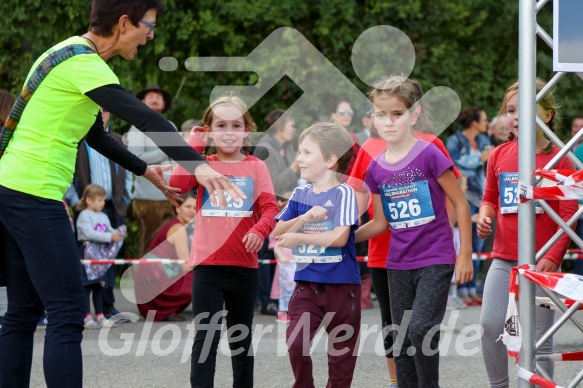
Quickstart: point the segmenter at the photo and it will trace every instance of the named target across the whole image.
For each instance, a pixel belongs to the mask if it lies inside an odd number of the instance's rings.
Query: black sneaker
[[[130,320],[126,318],[124,318],[122,313],[118,310],[114,308],[114,309],[109,312],[104,312],[104,316],[109,320],[111,319],[113,322],[121,324],[122,323],[126,323],[130,322]],[[111,318],[115,316],[117,316],[116,315],[118,316],[113,319]],[[117,314],[122,314],[120,315]]]
[[[104,311],[104,313],[103,313],[106,318],[109,319],[113,316],[120,313],[120,311],[115,308],[114,308],[110,311]]]
[[[265,315],[276,316],[278,311],[277,306],[273,303],[271,303],[265,306],[262,306],[261,310],[261,314]]]

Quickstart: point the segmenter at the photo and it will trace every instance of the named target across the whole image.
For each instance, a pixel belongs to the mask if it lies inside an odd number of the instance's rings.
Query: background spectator
[[[457,121],[462,127],[446,139],[446,147],[455,165],[467,178],[467,189],[464,194],[469,203],[471,215],[473,216],[478,213],[485,185],[485,165],[492,150],[492,145],[486,134],[488,123],[487,116],[484,110],[478,107],[472,106],[464,109],[458,117]],[[474,277],[470,283],[459,285],[458,290],[463,301],[469,305],[478,304],[482,301],[477,294],[476,280],[478,275],[480,264],[480,260],[474,260]],[[484,241],[477,236],[476,223],[472,221],[472,249],[474,253],[482,252]]]
[[[74,176],[70,188],[65,195],[65,200],[74,209],[74,221],[76,222],[80,212],[75,208],[85,189],[90,184],[94,184],[104,188],[106,192],[106,198],[105,205],[102,211],[108,218],[111,225],[114,229],[126,224],[126,213],[132,197],[131,193],[133,181],[133,175],[113,161],[105,157],[90,147],[85,139],[78,147]],[[110,267],[103,277],[105,285],[101,293],[103,300],[103,313],[107,319],[119,313],[115,306],[114,288],[116,284],[115,267]],[[111,113],[100,107],[104,128],[109,134],[122,145],[122,136],[110,130],[109,122]]]
[[[353,142],[353,155],[344,176],[340,182],[346,182],[351,174],[360,149],[359,141],[356,135],[349,130],[354,112],[350,104],[346,101],[341,101],[336,104],[334,112],[331,115],[331,119],[339,124],[347,130]],[[371,298],[372,282],[369,269],[365,262],[359,261],[358,263],[361,276],[361,309],[369,309],[373,307]],[[357,257],[368,256],[368,241],[364,241],[356,244],[356,253]],[[364,213],[362,222],[368,221],[366,212]]]
[[[490,122],[488,128],[488,135],[492,146],[495,147],[504,143],[508,142],[508,135],[510,131],[507,120],[507,116],[495,116]]]
[[[148,249],[147,258],[164,258],[177,259],[186,261],[185,265],[175,264],[146,264],[137,266],[135,272],[135,289],[138,309],[145,319],[151,310],[155,312],[154,321],[185,321],[185,317],[179,314],[189,305],[192,299],[192,285],[193,273],[188,266],[194,230],[194,218],[196,214],[196,192],[190,192],[181,196],[184,200],[180,206],[176,207],[177,217],[164,224],[156,234]]]
[[[371,137],[372,120],[371,115],[372,117],[372,109],[368,109],[362,117],[361,119],[362,125],[362,129],[360,132],[356,133],[356,136],[358,140],[360,146],[362,146],[365,141]]]
[[[508,142],[508,138],[510,131],[507,118],[504,114],[499,116],[495,116],[490,122],[488,129],[489,138],[494,149],[495,148],[504,143]],[[482,252],[492,252],[494,239],[496,231],[496,220],[493,220],[491,225],[492,229],[492,234],[487,237],[484,241]],[[492,260],[482,260],[482,279],[486,279],[487,274],[492,263]],[[477,285],[478,294],[483,292],[484,281]],[[487,162],[485,165],[485,170],[487,167]]]
[[[77,205],[76,208],[80,213],[76,223],[78,240],[82,245],[83,258],[91,260],[113,260],[121,248],[126,232],[125,224],[118,228],[112,228],[108,216],[102,211],[105,205],[106,191],[102,186],[91,184],[85,187],[82,198]],[[106,320],[104,313],[103,298],[102,293],[105,283],[103,276],[107,270],[111,269],[111,265],[81,264],[81,275],[85,292],[85,307],[86,315],[84,323],[86,329],[98,329],[103,326]],[[91,315],[90,298],[92,293],[95,312],[95,321]]]
[[[295,120],[283,110],[279,109],[269,112],[265,118],[266,134],[259,142],[253,155],[263,160],[266,164],[277,196],[286,198],[292,190],[296,187],[299,176],[299,168],[295,156],[293,141],[295,137],[296,129]],[[269,239],[267,238],[258,254],[259,262],[259,283],[258,298],[261,305],[261,313],[267,315],[276,315],[278,311],[277,301],[271,298],[271,289],[276,268],[275,264],[269,264],[262,262],[268,260],[275,260],[274,250],[269,247]]]
[[[142,177],[136,177],[134,185],[132,212],[138,224],[139,240],[138,253],[140,257],[144,254],[155,233],[164,222],[174,217],[175,213],[174,207],[154,185]],[[162,165],[170,163],[170,160],[155,143],[133,125],[128,132],[128,150],[147,163]],[[157,84],[151,84],[145,89],[137,93],[138,98],[153,110],[159,113],[164,113],[170,108],[172,101],[170,93],[163,89]]]
[[[351,124],[354,112],[349,102],[342,100],[336,104],[333,111],[331,115],[331,119],[339,124],[344,128],[348,130],[350,136],[353,142],[353,156],[347,169],[345,173],[345,177],[340,181],[345,182],[350,174],[354,165],[357,156],[360,149],[359,141],[355,134],[351,132],[349,128]],[[358,251],[356,255],[359,255]]]
[[[271,112],[265,117],[266,134],[259,142],[253,154],[263,160],[267,165],[274,187],[276,195],[281,196],[292,191],[296,187],[299,174],[299,170],[295,155],[293,141],[295,137],[296,129],[295,120],[283,110],[279,109]]]

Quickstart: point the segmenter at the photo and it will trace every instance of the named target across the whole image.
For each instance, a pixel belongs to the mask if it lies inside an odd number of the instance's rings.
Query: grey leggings
[[[393,350],[397,373],[398,384],[400,388],[439,388],[439,349],[440,331],[434,331],[441,323],[445,314],[449,287],[454,269],[454,265],[431,265],[426,267],[413,270],[388,270],[390,306],[393,324],[405,329],[406,333],[400,333],[403,330],[393,331],[394,341],[394,346]]]
[[[508,303],[508,288],[511,269],[518,265],[517,261],[494,259],[487,275],[484,290],[480,323],[485,331],[481,339],[482,353],[491,388],[504,388],[509,387],[508,366],[508,359],[506,346],[498,339],[502,333],[504,325]],[[554,322],[554,311],[537,307],[535,311],[535,337],[539,339]],[[538,354],[548,354],[553,352],[552,337],[539,349]],[[539,366],[552,378],[554,369],[553,362],[539,362]],[[536,296],[546,296],[540,287],[536,287]]]

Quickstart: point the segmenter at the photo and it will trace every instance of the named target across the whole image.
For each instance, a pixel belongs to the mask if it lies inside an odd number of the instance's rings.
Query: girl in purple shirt
[[[431,329],[440,324],[445,314],[448,291],[454,269],[456,283],[465,283],[473,277],[471,238],[471,223],[468,203],[452,171],[453,164],[434,145],[415,138],[413,132],[415,128],[431,129],[431,125],[423,111],[421,101],[423,91],[419,82],[399,76],[382,77],[368,94],[373,106],[373,122],[381,138],[386,141],[388,149],[373,160],[368,168],[365,180],[372,194],[375,218],[356,231],[356,241],[363,241],[392,229],[389,251],[386,264],[389,282],[389,293],[392,319],[394,324],[407,328],[407,336],[397,336],[394,332],[394,353],[399,387],[439,387],[439,331]],[[461,237],[461,250],[457,260],[453,244],[453,237],[446,210],[446,195],[454,205]],[[426,335],[431,336],[423,347]]]

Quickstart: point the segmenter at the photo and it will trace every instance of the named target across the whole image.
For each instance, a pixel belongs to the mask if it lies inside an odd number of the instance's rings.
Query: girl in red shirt
[[[479,213],[477,229],[479,238],[485,238],[492,233],[491,223],[497,216],[497,222],[493,250],[493,261],[486,277],[480,323],[484,330],[481,340],[483,356],[491,387],[509,387],[507,350],[502,341],[498,341],[504,327],[507,307],[510,270],[518,264],[518,220],[516,194],[518,175],[518,82],[507,88],[499,115],[506,115],[510,129],[509,142],[499,146],[491,154],[488,161],[486,185]],[[536,264],[536,270],[543,272],[556,272],[571,241],[565,233]],[[537,211],[536,218],[536,251],[540,250],[560,228],[547,214]],[[549,92],[536,106],[537,116],[552,130],[556,130],[558,117],[556,111],[557,105],[553,93]],[[542,130],[536,127],[536,168],[543,168],[560,150],[544,137]],[[537,339],[551,326],[554,320],[553,310],[535,309],[535,332]],[[577,200],[563,201],[546,201],[563,220],[568,221],[578,208]],[[573,163],[563,157],[554,168],[573,170]],[[552,339],[548,339],[539,350],[540,354],[553,353]],[[553,362],[538,362],[551,378],[553,371]],[[546,85],[544,81],[537,79],[536,89],[538,93]],[[545,296],[544,292],[537,286],[537,296]]]
[[[249,154],[249,132],[257,128],[243,101],[236,96],[225,96],[214,100],[206,110],[202,120],[204,127],[194,127],[189,142],[195,149],[202,151],[211,167],[225,175],[242,190],[247,198],[236,202],[225,193],[228,206],[222,209],[212,204],[209,195],[217,196],[198,184],[196,177],[179,165],[173,172],[170,179],[170,186],[179,188],[183,193],[198,187],[196,225],[189,266],[195,267],[193,282],[193,312],[196,331],[191,361],[191,383],[193,387],[213,387],[217,349],[220,337],[222,318],[226,316],[227,328],[247,328],[234,330],[234,338],[228,338],[231,351],[235,386],[253,386],[253,374],[252,323],[258,286],[258,252],[269,234],[275,228],[275,217],[279,211],[268,169],[263,161]],[[216,150],[216,154],[208,155],[212,145]],[[212,340],[209,348],[207,336]]]

